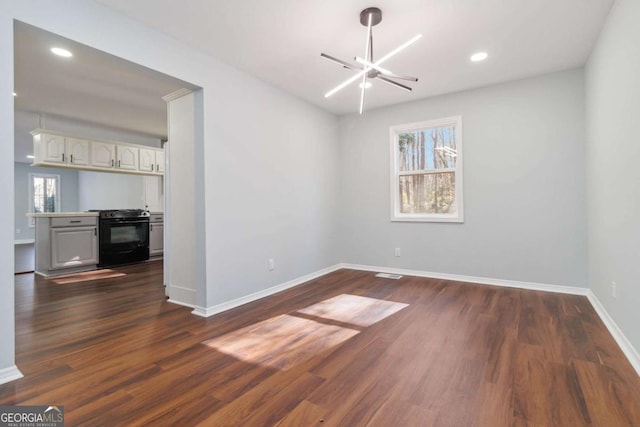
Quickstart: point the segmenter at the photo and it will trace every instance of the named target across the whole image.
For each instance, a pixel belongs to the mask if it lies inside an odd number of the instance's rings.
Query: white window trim
[[[58,212],[61,210],[61,179],[60,175],[55,174],[37,173],[28,173],[28,179],[29,209],[28,213],[33,213],[34,209],[33,188],[33,177],[56,178],[56,191],[58,196],[56,200],[55,211]],[[28,225],[31,228],[35,227],[35,218],[31,216]]]
[[[451,117],[427,121],[390,126],[390,198],[391,204],[390,220],[397,222],[443,222],[464,223],[463,194],[463,176],[462,121],[461,115]],[[430,170],[426,173],[433,173],[451,171],[455,171],[455,193],[457,210],[457,214],[404,214],[399,211],[399,176],[404,175],[410,175],[422,172],[421,171],[399,172],[399,152],[398,148],[399,134],[429,128],[447,126],[456,126],[456,147],[459,154],[456,160],[456,168]]]

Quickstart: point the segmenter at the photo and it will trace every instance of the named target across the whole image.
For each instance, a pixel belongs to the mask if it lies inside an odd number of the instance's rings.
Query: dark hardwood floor
[[[16,310],[17,364],[26,378],[0,386],[0,405],[27,404],[64,405],[67,426],[171,425],[238,426],[552,426],[640,426],[640,379],[584,297],[410,277],[394,280],[375,278],[373,273],[342,270],[281,293],[207,319],[190,315],[190,309],[166,302],[162,285],[162,265],[153,262],[48,280],[30,275],[16,276]]]

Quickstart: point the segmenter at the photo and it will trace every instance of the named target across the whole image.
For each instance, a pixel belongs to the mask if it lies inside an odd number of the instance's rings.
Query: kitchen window
[[[29,191],[30,213],[60,212],[60,176],[51,174],[29,174]],[[30,226],[35,226],[35,219],[31,217]]]
[[[390,127],[391,163],[391,221],[438,222],[463,222],[463,184],[462,161],[462,131],[461,116],[394,126]]]

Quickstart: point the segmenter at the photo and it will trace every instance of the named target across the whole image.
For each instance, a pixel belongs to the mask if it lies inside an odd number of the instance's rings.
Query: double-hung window
[[[462,131],[461,116],[390,127],[391,151],[391,221],[399,221],[463,222]]]
[[[35,213],[60,212],[60,176],[49,174],[29,174],[29,194],[30,212]],[[33,217],[30,226],[36,225]]]

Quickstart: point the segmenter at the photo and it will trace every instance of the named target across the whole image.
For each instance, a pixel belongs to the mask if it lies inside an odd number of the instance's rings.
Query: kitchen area
[[[146,146],[83,138],[51,131],[37,129],[30,132],[33,137],[33,162],[29,167],[32,205],[27,214],[27,232],[33,232],[33,242],[26,241],[19,247],[24,250],[33,244],[33,251],[20,254],[16,251],[16,272],[33,271],[43,276],[50,276],[157,259],[161,259],[164,251],[163,177],[165,156],[162,149]],[[60,172],[77,174],[77,181],[60,179]],[[45,180],[39,183],[33,179],[46,169]],[[17,212],[24,208],[18,205]]]
[[[44,181],[50,188],[38,188],[35,183],[32,190],[35,199],[33,211],[27,214],[35,227],[34,244],[34,272],[43,276],[59,275],[140,262],[161,258],[163,254],[163,234],[164,226],[162,180],[165,168],[164,149],[112,141],[94,139],[42,129],[36,129],[30,132],[33,137],[33,168],[47,167],[82,172],[82,182],[94,180],[90,193],[82,197],[82,205],[92,208],[72,212],[56,209],[56,200],[64,191],[55,187],[55,175],[51,177],[54,182]],[[109,184],[111,174],[124,174],[126,182],[116,182],[113,186],[117,191],[106,200],[91,201],[92,194]],[[136,199],[136,189],[141,181],[143,190]],[[42,203],[37,203],[38,195],[43,192],[45,198]],[[124,208],[114,209],[103,203],[111,203]],[[133,207],[144,204],[144,208]]]
[[[161,260],[165,257],[165,204],[168,193],[166,178],[168,162],[167,140],[169,135],[167,101],[163,97],[192,86],[187,83],[112,56],[40,29],[17,22],[14,29],[15,57],[14,122],[15,127],[14,168],[15,274],[30,273],[45,277],[53,277],[92,270],[107,269],[115,266]],[[158,269],[163,269],[165,263],[157,262]]]

